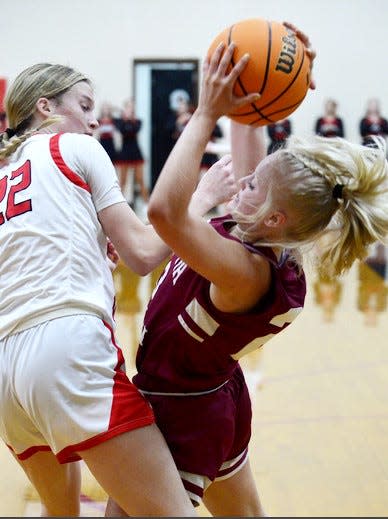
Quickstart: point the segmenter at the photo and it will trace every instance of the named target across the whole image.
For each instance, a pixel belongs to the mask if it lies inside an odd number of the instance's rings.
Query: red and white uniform
[[[152,422],[152,412],[126,377],[122,353],[114,341],[114,286],[107,260],[107,239],[96,215],[102,209],[125,200],[119,187],[115,170],[106,152],[97,140],[87,135],[66,133],[62,134],[36,134],[23,143],[0,170],[0,365],[2,373],[0,385],[0,432],[3,439],[22,459],[39,450],[52,449],[61,461],[70,461],[77,458],[76,451],[97,441],[92,437],[99,436],[98,442],[121,431],[133,428],[135,423],[141,424],[142,419],[127,412],[120,416],[116,395],[124,402],[128,393],[142,404],[146,423]]]
[[[99,143],[93,138],[85,135],[69,134],[58,135],[39,134],[28,139],[14,155],[9,164],[0,169],[0,248],[1,252],[0,273],[0,338],[48,319],[48,315],[59,316],[78,310],[100,316],[113,326],[112,311],[114,295],[112,276],[106,260],[107,244],[106,237],[97,218],[97,212],[112,204],[124,201],[115,173]]]

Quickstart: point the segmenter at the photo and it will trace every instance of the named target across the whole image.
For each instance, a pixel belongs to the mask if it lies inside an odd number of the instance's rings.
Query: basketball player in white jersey
[[[83,459],[99,483],[129,515],[191,516],[196,514],[186,494],[167,446],[155,422],[151,407],[126,376],[123,353],[115,341],[114,302],[113,282],[107,259],[107,236],[125,263],[141,276],[148,273],[167,257],[169,250],[150,225],[145,225],[128,206],[119,187],[114,167],[103,147],[92,135],[98,124],[94,112],[94,94],[89,80],[77,71],[61,65],[37,64],[25,70],[15,79],[6,96],[6,110],[9,127],[2,136],[0,148],[0,435],[37,490],[43,504],[43,514],[50,516],[71,516],[79,514],[80,479],[79,464],[71,462]],[[199,187],[192,205],[193,212],[203,213],[229,197],[236,190],[231,171],[224,173],[225,183],[223,187],[217,182],[218,191],[211,192],[211,177]]]

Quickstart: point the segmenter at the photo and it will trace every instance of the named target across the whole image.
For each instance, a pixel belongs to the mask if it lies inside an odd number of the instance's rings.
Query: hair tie
[[[17,133],[16,130],[15,130],[11,128],[6,128],[5,133],[7,133],[8,137],[8,139],[12,138]]]
[[[342,199],[343,199],[343,191],[344,185],[340,184],[336,184],[333,189],[332,194],[333,198],[337,200]]]

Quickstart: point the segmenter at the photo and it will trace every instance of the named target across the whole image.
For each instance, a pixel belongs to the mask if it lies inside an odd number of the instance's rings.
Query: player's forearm
[[[265,142],[264,127],[253,127],[248,125],[244,125],[231,121],[231,146],[233,169],[237,180],[252,173],[256,169],[257,165],[266,155],[266,147]]]
[[[209,196],[202,196],[204,195],[195,191],[192,196],[189,206],[191,213],[199,216],[203,216],[215,206],[215,205],[211,200]]]
[[[151,272],[164,260],[171,254],[171,250],[158,235],[152,225],[147,225],[141,236],[139,235],[135,252],[131,248],[126,248],[124,253],[121,256],[124,262],[136,273],[141,276],[145,276]]]

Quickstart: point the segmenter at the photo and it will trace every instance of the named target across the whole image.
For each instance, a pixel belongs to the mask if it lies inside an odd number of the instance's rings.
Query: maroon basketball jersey
[[[209,292],[210,282],[191,269],[178,257],[174,255],[162,274],[149,302],[144,318],[142,335],[136,361],[138,372],[132,381],[143,391],[167,393],[199,393],[213,390],[229,379],[236,367],[239,358],[253,350],[259,348],[272,337],[287,327],[302,310],[306,291],[305,275],[293,261],[287,261],[288,256],[285,254],[279,264],[271,248],[245,245],[251,252],[265,256],[271,262],[272,276],[272,283],[268,294],[253,308],[247,313],[239,314],[220,312],[211,302]],[[226,238],[237,240],[229,234],[227,227],[230,217],[218,217],[210,222],[217,231]]]

